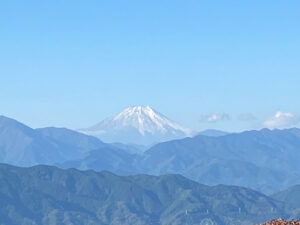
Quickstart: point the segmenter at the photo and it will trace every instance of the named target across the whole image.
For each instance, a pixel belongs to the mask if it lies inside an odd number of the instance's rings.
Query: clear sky
[[[55,126],[74,128],[87,127],[132,105],[148,105],[172,119],[187,127],[197,130],[212,128],[234,131],[267,127],[287,127],[299,125],[300,105],[300,0],[211,1],[154,0],[106,1],[92,0],[52,1],[29,0],[0,0],[0,114],[14,118],[33,127]]]

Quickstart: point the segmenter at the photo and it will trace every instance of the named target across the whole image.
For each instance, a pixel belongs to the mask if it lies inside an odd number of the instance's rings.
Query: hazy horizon
[[[190,130],[193,134],[204,131],[221,131],[231,133],[240,133],[248,131],[257,130],[269,129],[270,130],[275,130],[277,129],[282,130],[294,128],[299,128],[298,126],[294,125],[280,127],[272,127],[264,126],[262,125],[261,127],[237,130],[232,130],[220,129],[216,128],[213,126],[209,126],[209,127],[197,130],[195,129],[191,129],[190,127],[184,126],[183,127]],[[87,128],[92,127],[108,119],[110,119],[122,112],[128,108],[133,107],[142,107],[146,106],[146,105],[138,106],[132,106],[134,105],[127,107],[121,111],[110,116],[108,116],[102,119],[91,124],[86,125],[86,127],[75,128],[64,126],[59,126],[47,125],[39,127],[35,127],[30,125],[23,121],[16,118],[10,117],[6,115],[0,115],[10,119],[12,119],[24,124],[34,129],[45,128],[49,127],[64,128],[70,129],[76,131]],[[276,118],[276,114],[275,116],[266,120],[267,122],[272,123],[277,122]],[[171,119],[171,121],[180,125],[183,125],[175,121]],[[295,118],[295,123],[293,124],[297,124],[298,122],[297,118]],[[167,115],[163,114],[163,116],[166,116],[166,118],[170,119]],[[154,109],[152,109],[159,113],[162,113]],[[152,107],[150,106],[147,105],[147,107]],[[279,113],[278,111],[277,114]]]
[[[25,1],[7,1],[2,3],[0,56],[1,76],[0,114],[16,119],[35,128],[50,126],[77,129],[90,126],[133,105],[148,105],[185,127],[195,130],[215,129],[229,131],[260,129],[264,127],[275,128],[299,127],[300,107],[297,103],[300,96],[299,87],[300,80],[299,53],[300,49],[299,12],[300,1],[279,2],[281,1],[221,2],[176,1],[168,2],[146,2],[134,1],[129,4],[122,2],[117,3],[92,1],[88,3],[77,1],[71,3],[62,1],[41,2]]]

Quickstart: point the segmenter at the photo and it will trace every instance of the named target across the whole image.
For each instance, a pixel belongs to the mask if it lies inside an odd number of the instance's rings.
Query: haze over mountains
[[[300,53],[300,0],[282,1],[71,1],[56,0],[47,1],[0,1],[1,40],[0,50],[0,225],[300,225],[300,103]]]
[[[139,151],[135,146],[122,144],[107,144],[94,137],[63,128],[51,128],[33,129],[15,120],[1,116],[0,121],[0,162],[20,166],[31,166],[40,164],[55,165],[65,168],[76,168],[84,170],[91,169],[98,171],[106,170],[120,174],[134,174],[145,173],[155,175],[170,173],[181,174],[200,183],[211,185],[223,184],[243,186],[257,190],[267,194],[273,193],[293,185],[299,184],[300,178],[300,165],[298,161],[300,154],[300,129],[274,130],[265,129],[258,131],[249,131],[241,133],[210,136],[198,135],[198,136],[169,141],[157,144],[147,149],[144,153]]]
[[[208,129],[197,133],[195,136],[200,135],[215,137],[224,136],[231,133],[223,131],[212,129]]]
[[[248,187],[269,194],[299,183],[300,179],[298,158],[300,157],[299,146],[300,148],[300,140],[297,129],[279,130],[272,131],[267,129],[259,131],[250,131],[217,137],[211,137],[200,135],[192,138],[188,138],[160,143],[150,148],[142,154],[136,155],[131,155],[125,159],[119,155],[114,155],[115,161],[118,165],[118,171],[111,170],[122,174],[143,173],[157,175],[169,173],[181,174],[189,178],[205,184],[213,185],[220,184],[228,184]],[[65,168],[93,169],[99,171],[108,168],[103,166],[102,158],[99,151],[94,151],[89,153],[81,158],[63,163],[61,166]],[[130,161],[127,165],[126,161]]]
[[[33,129],[13,119],[0,116],[0,162],[18,166],[34,166],[30,168],[21,168],[0,164],[0,201],[4,204],[0,206],[0,224],[99,224],[144,224],[164,225],[171,224],[197,224],[202,221],[220,225],[252,224],[269,220],[275,217],[300,218],[300,206],[297,201],[299,192],[300,172],[300,129],[271,130],[247,131],[240,133],[230,133],[214,130],[200,132],[193,136],[192,132],[172,122],[148,107],[131,107],[112,119],[107,120],[94,128],[95,134],[106,126],[106,130],[114,139],[119,135],[130,139],[133,129],[138,135],[126,144],[121,141],[111,141],[116,143],[106,143],[96,137],[64,128],[53,127]],[[149,144],[158,141],[160,136],[164,141],[142,149],[138,144]],[[41,164],[50,166],[35,166]],[[132,141],[143,140],[138,143]]]
[[[106,145],[97,138],[81,134],[77,132],[63,128],[53,128],[33,129],[15,120],[0,115],[0,160],[3,162],[15,165],[26,166],[30,166],[40,164],[51,164],[64,161],[68,159],[80,157],[80,155],[90,150],[99,148]]]
[[[210,184],[231,184],[248,187],[267,193],[271,193],[287,187],[300,181],[299,170],[300,172],[300,165],[298,160],[300,156],[300,140],[298,134],[298,129],[272,130],[264,129],[260,131],[250,131],[218,137],[208,137],[200,135],[193,138],[188,138],[157,144],[144,153],[144,158],[139,162],[153,174],[172,173],[179,173],[184,175],[201,183]]]

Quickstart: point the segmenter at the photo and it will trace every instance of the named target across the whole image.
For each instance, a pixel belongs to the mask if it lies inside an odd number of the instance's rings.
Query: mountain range
[[[240,133],[225,134],[214,136],[201,135],[163,142],[142,150],[136,145],[128,145],[120,143],[105,143],[94,137],[64,128],[52,128],[33,129],[15,120],[2,116],[0,116],[0,162],[20,166],[31,166],[40,164],[55,165],[64,168],[77,168],[83,170],[92,169],[96,171],[106,170],[123,175],[146,173],[152,175],[158,175],[174,173],[183,175],[188,178],[207,185],[227,184],[247,187],[267,194],[271,194],[300,183],[300,165],[297,161],[300,157],[300,129],[272,130],[265,129],[258,131],[248,131]]]
[[[259,131],[252,131],[215,137],[210,137],[201,135],[191,138],[187,138],[165,142],[153,146],[142,154],[134,155],[129,155],[130,160],[119,157],[114,162],[121,162],[117,170],[111,170],[120,174],[145,173],[155,175],[159,175],[169,173],[181,174],[198,182],[210,185],[223,184],[242,186],[254,189],[267,194],[273,193],[293,185],[300,183],[300,166],[298,162],[300,155],[300,139],[297,133],[298,129],[276,130],[272,130],[264,129]],[[78,159],[68,161],[59,166],[66,168],[92,169],[100,171],[106,168],[102,162],[103,159],[98,152],[90,152],[89,154]]]
[[[94,137],[89,136],[70,130],[63,128],[53,128],[33,129],[15,120],[0,115],[0,161],[6,163],[22,166],[30,166],[40,164],[50,164],[62,162],[68,159],[80,157],[85,152],[105,146],[106,144]]]
[[[64,170],[50,166],[38,166],[27,168],[23,168],[0,164],[0,224],[11,225],[46,225],[50,224],[79,225],[83,224],[96,225],[177,225],[187,224],[191,225],[202,224],[233,225],[248,225],[265,221],[279,217],[290,218],[290,211],[286,208],[285,203],[272,198],[250,189],[233,186],[220,185],[214,186],[203,185],[178,175],[148,176],[150,175],[118,176],[109,172],[80,171],[75,169]]]
[[[192,138],[188,138],[161,143],[154,146],[145,152],[143,159],[138,161],[149,174],[179,173],[199,182],[212,185],[221,183],[248,187],[268,194],[283,189],[300,182],[300,166],[299,162],[300,154],[300,141],[298,129],[276,130],[263,129],[259,131],[250,131],[217,137],[209,137],[200,135]]]

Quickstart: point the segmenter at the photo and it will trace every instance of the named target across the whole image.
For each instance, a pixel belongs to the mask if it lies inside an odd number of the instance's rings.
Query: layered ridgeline
[[[49,164],[57,162],[61,162],[67,159],[78,157],[83,153],[91,149],[98,148],[104,145],[101,141],[95,138],[86,136],[66,129],[49,128],[47,129],[35,130],[15,120],[0,115],[0,158],[1,162],[27,166],[37,164]],[[90,143],[87,145],[83,144],[85,143]]]
[[[257,192],[249,189],[232,186],[219,185],[211,187],[194,182],[179,175],[166,175],[157,177],[146,175],[142,175],[121,177],[108,172],[79,171],[75,169],[64,170],[48,166],[37,166],[29,168],[21,168],[0,164],[0,224],[19,225],[35,225],[52,224],[79,225],[83,224],[96,225],[179,225],[186,224],[191,225],[196,224],[235,225],[243,224],[248,225],[280,217],[289,218],[288,212],[286,212],[284,204]]]
[[[175,173],[179,173],[184,175],[199,182],[211,185],[221,183],[249,187],[267,193],[271,193],[285,188],[300,182],[300,165],[299,161],[300,157],[300,140],[299,129],[273,130],[264,129],[259,131],[250,131],[217,137],[197,136],[193,138],[188,138],[157,144],[145,152],[143,159],[139,161],[141,166],[148,172],[152,174]]]
[[[145,173],[156,175],[171,173],[181,174],[198,182],[210,185],[223,184],[243,186],[258,190],[266,194],[270,194],[296,184],[300,184],[300,166],[299,162],[300,156],[300,141],[298,129],[278,130],[272,130],[264,129],[260,131],[249,131],[236,134],[232,134],[216,137],[211,137],[200,135],[192,138],[188,138],[161,143],[152,147],[142,155],[133,155],[130,164],[137,173]],[[91,152],[79,159],[68,161],[60,166],[67,168],[74,167],[81,169],[93,169],[99,171],[102,169],[102,156],[97,152]],[[125,173],[131,171],[122,171]]]
[[[210,185],[223,184],[242,186],[257,190],[266,194],[270,194],[300,183],[300,166],[299,162],[300,154],[300,129],[250,131],[234,134],[223,134],[212,137],[201,135],[191,138],[169,141],[155,145],[143,153],[133,154],[139,150],[136,146],[121,144],[106,144],[94,137],[66,129],[55,128],[32,129],[27,126],[16,121],[5,117],[0,117],[0,162],[16,165],[29,166],[40,164],[57,165],[64,168],[92,169],[98,171],[107,170],[120,174],[132,174],[145,173],[155,175],[170,173],[181,174],[198,182]]]
[[[33,129],[15,120],[0,115],[0,162],[5,163],[22,166],[30,166],[40,164],[46,164],[51,165],[64,162],[66,161],[83,157],[91,151],[96,150],[102,153],[101,158],[108,160],[114,160],[119,155],[119,160],[126,160],[126,164],[131,162],[127,160],[127,154],[125,150],[121,150],[115,146],[106,144],[94,137],[85,135],[65,128],[51,128]],[[109,164],[107,167],[103,166],[104,169],[112,169]],[[121,168],[120,164],[115,166]]]
[[[191,131],[172,121],[165,116],[149,107],[150,106],[132,106],[134,107],[129,107],[124,110],[116,115],[110,118],[108,118],[93,126],[89,128],[78,130],[83,133],[90,135],[95,136],[106,142],[110,143],[119,142],[129,144],[146,145],[146,146],[165,141],[182,138],[191,135]]]

